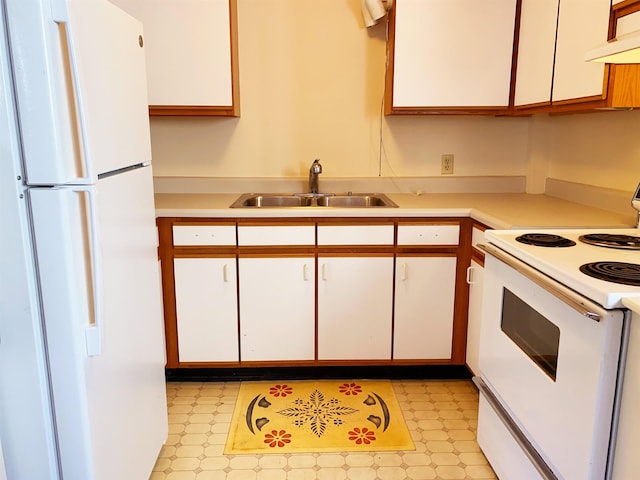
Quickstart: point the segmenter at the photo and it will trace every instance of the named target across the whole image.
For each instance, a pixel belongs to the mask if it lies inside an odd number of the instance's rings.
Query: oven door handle
[[[509,254],[490,244],[478,244],[476,247],[501,261],[541,287],[577,311],[582,315],[594,321],[600,321],[601,316],[588,306],[586,300],[579,297],[565,286],[554,282],[545,275],[530,267]]]

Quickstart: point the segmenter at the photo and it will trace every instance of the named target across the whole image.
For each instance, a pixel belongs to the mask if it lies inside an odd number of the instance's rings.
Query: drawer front
[[[215,226],[209,225],[201,226],[179,225],[173,225],[173,244],[176,246],[236,246],[236,228],[232,225],[219,225]]]
[[[458,245],[459,241],[459,225],[399,225],[398,230],[398,245]]]
[[[485,242],[484,230],[481,229],[474,226],[472,230],[472,246],[475,247],[479,244],[481,244]]]
[[[238,246],[267,246],[290,245],[315,245],[315,227],[312,225],[301,225],[297,226],[238,226]]]
[[[318,245],[393,245],[394,241],[394,225],[370,225],[348,226],[318,225]]]

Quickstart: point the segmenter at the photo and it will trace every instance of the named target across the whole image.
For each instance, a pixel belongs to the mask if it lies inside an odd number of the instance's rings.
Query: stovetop
[[[626,235],[630,237],[640,237],[640,229],[591,229],[541,230],[529,229],[527,230],[486,230],[485,235],[487,241],[516,257],[550,277],[606,308],[622,308],[621,300],[625,297],[640,297],[640,286],[618,283],[591,277],[580,270],[583,265],[598,262],[616,262],[615,267],[607,266],[603,269],[635,268],[632,265],[640,265],[640,251],[626,248],[612,248],[585,243],[579,239],[583,235],[603,234]],[[540,235],[544,242],[551,239],[545,235],[552,235],[562,237],[561,246],[551,248],[544,246],[531,245],[515,239],[526,234],[535,237]],[[602,270],[599,266],[594,270]],[[620,264],[632,264],[626,266]]]

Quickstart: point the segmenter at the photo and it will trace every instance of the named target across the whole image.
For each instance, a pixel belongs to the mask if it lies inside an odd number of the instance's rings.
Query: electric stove
[[[487,230],[484,235],[487,241],[583,296],[594,301],[607,309],[622,308],[621,300],[625,297],[640,297],[640,229],[583,229],[541,230]],[[619,279],[604,279],[606,274],[618,275]],[[527,239],[536,239],[540,242],[522,241],[523,237]]]

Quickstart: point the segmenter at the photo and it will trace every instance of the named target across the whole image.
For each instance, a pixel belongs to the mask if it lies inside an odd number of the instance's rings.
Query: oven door
[[[507,413],[508,419],[525,437],[525,451],[527,442],[536,450],[529,458],[536,462],[536,453],[542,459],[541,478],[584,479],[602,480],[605,476],[613,416],[613,411],[623,320],[623,310],[607,311],[502,251],[489,244],[485,261],[485,278],[480,345],[480,368],[483,373],[482,380],[490,392],[482,401],[496,406],[493,413]],[[483,439],[482,424],[486,423],[480,410],[478,438],[485,443],[490,463],[500,464],[501,453],[490,452],[492,443],[499,443],[498,439]],[[509,471],[503,478],[515,478]],[[545,473],[544,463],[552,473]],[[495,465],[496,471],[501,471],[501,466]]]

